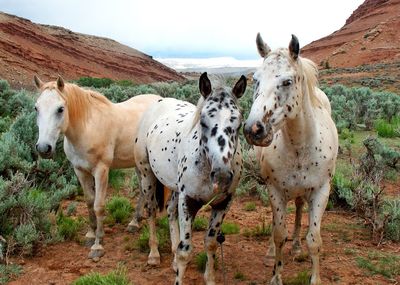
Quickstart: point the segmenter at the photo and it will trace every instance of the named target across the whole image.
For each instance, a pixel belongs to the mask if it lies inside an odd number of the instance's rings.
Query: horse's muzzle
[[[42,143],[37,143],[36,145],[36,149],[39,154],[42,158],[50,158],[53,154],[53,149],[51,145],[50,144]]]
[[[231,185],[233,180],[233,176],[234,176],[232,171],[228,169],[216,168],[211,171],[210,176],[211,181],[214,189],[214,191],[227,190]]]
[[[260,121],[259,121],[252,123],[252,124],[248,122],[245,123],[243,129],[244,135],[248,143],[253,145],[265,147],[270,145],[272,143],[273,137],[273,132],[271,124],[266,125]]]

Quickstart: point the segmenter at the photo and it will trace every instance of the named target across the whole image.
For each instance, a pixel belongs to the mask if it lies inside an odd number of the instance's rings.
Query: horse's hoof
[[[85,247],[89,247],[89,248],[93,246],[95,242],[95,238],[91,239],[93,238],[86,238],[85,241]]]
[[[147,263],[149,264],[147,265],[155,266],[160,265],[160,257],[149,257]]]
[[[94,260],[92,261],[97,261],[103,256],[104,256],[105,253],[104,249],[92,249],[89,253],[88,258]]]
[[[140,229],[139,225],[133,225],[129,224],[126,229],[129,233],[135,233],[139,231]]]
[[[270,285],[283,285],[282,281],[279,275],[274,275],[272,279],[271,280]]]

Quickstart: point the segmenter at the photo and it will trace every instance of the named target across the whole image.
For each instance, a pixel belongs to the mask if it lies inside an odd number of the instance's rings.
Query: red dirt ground
[[[35,258],[16,259],[12,261],[23,265],[23,274],[9,285],[44,284],[69,284],[78,277],[93,271],[105,273],[115,269],[119,263],[123,263],[127,270],[128,277],[133,284],[145,285],[150,284],[172,284],[174,279],[174,273],[171,268],[172,256],[170,252],[162,252],[161,263],[159,267],[146,266],[147,254],[141,252],[137,249],[129,249],[138,237],[138,233],[134,234],[127,233],[123,225],[106,226],[105,247],[106,255],[97,263],[87,259],[88,249],[76,242],[63,242],[41,248]],[[387,242],[378,248],[372,244],[369,232],[363,227],[362,222],[350,213],[341,211],[335,212],[325,212],[322,228],[323,247],[321,259],[322,284],[361,284],[365,285],[386,284],[400,284],[400,277],[390,280],[380,275],[369,276],[364,270],[357,267],[355,260],[357,256],[366,256],[368,252],[376,250],[400,255],[400,244]],[[268,238],[260,238],[246,237],[242,234],[246,228],[250,229],[265,222],[269,223],[271,216],[270,208],[262,206],[260,202],[253,199],[257,206],[255,211],[248,212],[243,209],[246,202],[252,201],[249,197],[235,200],[226,220],[240,224],[241,234],[227,235],[224,245],[225,265],[227,272],[227,284],[268,284],[272,274],[272,268],[266,265],[266,254]],[[285,264],[283,274],[284,281],[296,276],[300,272],[311,268],[310,258],[303,262],[294,261],[290,254],[290,241],[285,248]],[[191,285],[204,284],[202,274],[196,268],[193,260],[188,267],[185,277],[185,284]],[[203,238],[204,232],[194,232],[194,254],[203,251]],[[217,284],[223,284],[222,266],[218,266],[217,275]],[[289,230],[293,227],[294,214],[290,212],[288,216]],[[86,215],[84,204],[80,202],[78,208],[78,214]],[[302,234],[303,240],[303,250],[306,250],[304,238],[307,226],[303,226]],[[239,272],[244,274],[244,280],[238,280],[233,277]],[[307,214],[303,214],[303,225],[307,225]],[[203,212],[199,215],[209,216],[207,212]],[[221,261],[220,253],[218,249],[219,260]]]

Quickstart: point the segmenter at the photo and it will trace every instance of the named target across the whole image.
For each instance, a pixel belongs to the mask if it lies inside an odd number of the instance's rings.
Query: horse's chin
[[[270,131],[267,136],[261,139],[256,139],[246,136],[245,137],[247,142],[252,145],[263,147],[267,147],[272,144],[273,138],[273,133],[274,132]]]
[[[40,153],[39,152],[39,156],[44,159],[51,159],[53,158],[55,153],[53,152],[47,154],[43,153],[44,154]]]

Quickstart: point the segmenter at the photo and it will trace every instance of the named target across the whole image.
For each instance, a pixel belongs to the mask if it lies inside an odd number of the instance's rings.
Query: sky
[[[272,49],[288,45],[292,33],[297,36],[302,46],[340,29],[351,14],[365,0],[304,0],[300,1],[292,0],[246,0],[242,1],[212,0],[111,0],[0,0],[0,11],[26,18],[37,23],[61,26],[76,32],[111,38],[157,58],[193,58],[230,57],[241,60],[258,58],[255,43],[256,35],[258,31]]]

